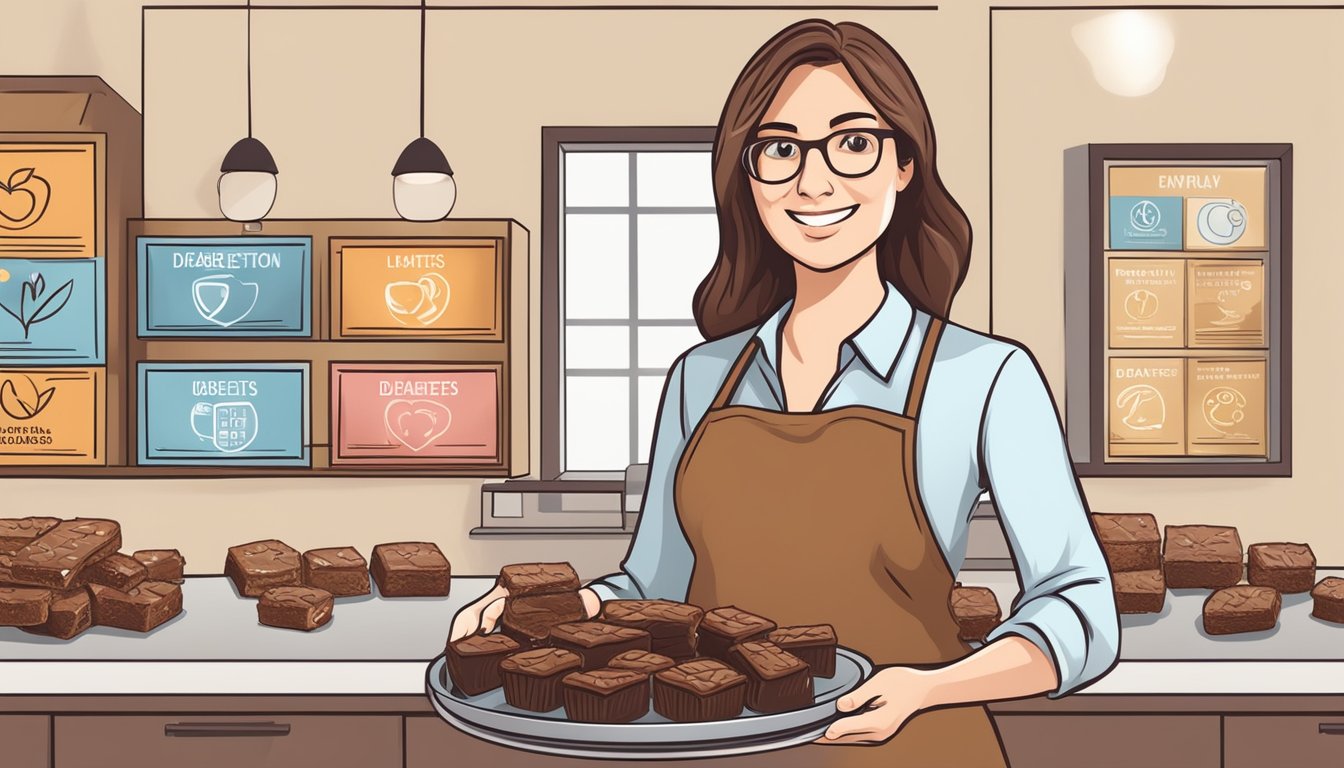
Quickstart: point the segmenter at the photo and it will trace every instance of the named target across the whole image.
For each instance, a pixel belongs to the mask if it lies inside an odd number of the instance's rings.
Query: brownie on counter
[[[500,620],[500,630],[526,647],[548,645],[551,631],[556,625],[581,621],[585,618],[586,613],[582,600],[578,593],[573,591],[550,594],[533,594],[520,597],[507,596]]]
[[[750,641],[734,645],[730,650],[733,666],[747,677],[746,706],[759,713],[775,713],[808,707],[814,702],[812,676],[807,664],[796,656],[768,641]]]
[[[14,554],[10,577],[16,583],[64,590],[70,589],[86,567],[116,552],[122,544],[120,525],[111,519],[78,518],[61,522]]]
[[[500,662],[499,670],[505,699],[509,705],[531,711],[548,712],[563,706],[563,697],[561,679],[567,674],[580,670],[581,660],[577,654],[567,650],[556,648],[539,648],[509,655]]]
[[[168,582],[146,581],[126,592],[98,584],[93,584],[88,587],[93,603],[93,618],[96,625],[114,627],[140,632],[148,632],[179,614],[183,606],[182,592],[178,585]]]
[[[132,557],[147,568],[147,579],[157,581],[176,581],[184,579],[185,560],[177,549],[165,549],[163,550],[141,550],[133,553]]]
[[[605,622],[644,630],[650,633],[652,651],[680,661],[689,660],[697,655],[697,633],[704,616],[704,610],[694,605],[665,600],[618,600],[604,601],[599,618]]]
[[[649,675],[631,670],[601,668],[569,673],[562,678],[563,704],[567,718],[579,722],[602,723],[624,723],[634,721],[649,712],[650,687]]]
[[[706,612],[700,625],[698,641],[698,650],[701,655],[714,658],[730,663],[728,652],[732,645],[742,642],[766,639],[768,633],[777,629],[777,625],[769,619],[753,614],[730,605],[716,608]]]
[[[39,537],[52,529],[61,521],[56,518],[46,517],[0,518],[0,554],[13,555]]]
[[[90,628],[93,623],[92,601],[87,589],[81,588],[52,593],[46,622],[40,625],[22,627],[25,632],[63,639],[70,639]]]
[[[1093,513],[1091,518],[1104,554],[1112,572],[1155,570],[1161,568],[1161,534],[1154,516],[1150,514],[1113,514]]]
[[[1312,616],[1325,621],[1344,624],[1344,578],[1328,577],[1319,582],[1312,590],[1313,605]]]
[[[370,570],[381,595],[386,597],[447,596],[450,590],[451,573],[450,564],[437,545],[427,542],[401,542],[381,544],[374,547]]]
[[[605,667],[614,656],[632,650],[650,651],[650,635],[642,630],[595,621],[581,621],[557,624],[551,629],[550,642],[554,647],[567,649],[579,655],[582,660],[582,669],[586,671]]]
[[[676,660],[658,653],[639,650],[630,650],[614,656],[609,662],[608,667],[616,669],[627,669],[651,675],[677,665]]]
[[[800,625],[798,626],[782,627],[769,633],[767,639],[779,647],[798,657],[808,665],[814,678],[829,678],[835,675],[837,640],[834,628],[830,625]]]
[[[1160,613],[1163,609],[1165,602],[1166,586],[1162,570],[1116,572],[1112,574],[1112,585],[1118,613],[1125,614]]]
[[[0,553],[0,586],[19,586],[12,582],[12,570],[13,556]]]
[[[47,621],[52,593],[50,589],[27,587],[0,587],[0,626],[11,626],[20,627],[41,625]]]
[[[281,586],[301,586],[301,560],[299,552],[281,541],[272,539],[252,542],[229,548],[223,573],[234,581],[240,596],[257,597],[270,588]]]
[[[500,665],[505,657],[520,650],[520,645],[510,637],[499,633],[472,634],[446,645],[446,662],[453,686],[468,696],[475,696],[501,686]]]
[[[84,568],[80,575],[72,584],[72,588],[81,588],[89,584],[96,583],[126,591],[133,588],[148,579],[148,571],[143,564],[131,557],[122,553],[115,553]]]
[[[527,563],[506,565],[501,569],[499,581],[511,597],[520,597],[528,595],[576,592],[581,587],[577,574],[568,562],[555,563]]]
[[[367,563],[360,553],[352,547],[338,547],[309,550],[302,555],[302,581],[304,585],[323,590],[336,597],[367,595],[371,593],[370,578]]]
[[[1173,589],[1186,588],[1203,588],[1216,589],[1235,585],[1242,580],[1243,554],[1242,546],[1236,527],[1192,525],[1188,526],[1166,526],[1163,556],[1163,569],[1168,587]]]
[[[328,623],[333,615],[334,596],[326,590],[305,586],[284,586],[271,588],[260,595],[257,605],[258,619],[261,624],[274,627],[306,631],[311,631]]]
[[[960,640],[984,642],[988,633],[1000,623],[1001,610],[996,597],[992,590],[982,587],[966,587],[956,582],[949,595],[949,608],[958,626]]]
[[[1291,543],[1262,543],[1249,545],[1247,563],[1248,582],[1253,585],[1273,587],[1281,593],[1296,593],[1309,592],[1314,586],[1316,561],[1311,549],[1307,544]]]
[[[1281,598],[1279,592],[1271,587],[1248,585],[1238,585],[1215,590],[1206,600],[1203,607],[1203,625],[1206,633],[1216,635],[1262,631],[1271,629],[1276,625],[1281,607]]]
[[[721,660],[711,658],[696,658],[653,675],[653,710],[673,722],[699,722],[734,718],[741,714],[746,701],[747,677]]]

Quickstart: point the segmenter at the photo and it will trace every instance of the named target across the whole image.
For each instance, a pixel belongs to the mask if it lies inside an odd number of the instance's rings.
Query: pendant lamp
[[[247,102],[248,136],[235,143],[227,153],[220,167],[221,174],[218,184],[220,211],[229,220],[244,222],[258,222],[269,213],[276,199],[278,170],[271,154],[264,144],[252,136],[251,25],[251,2],[247,6]]]
[[[404,219],[415,221],[435,221],[445,218],[452,209],[456,199],[456,187],[452,170],[444,154],[436,144],[424,136],[425,105],[424,88],[425,77],[426,5],[422,0],[421,9],[420,70],[420,135],[403,150],[392,169],[393,181],[393,201],[398,214]]]

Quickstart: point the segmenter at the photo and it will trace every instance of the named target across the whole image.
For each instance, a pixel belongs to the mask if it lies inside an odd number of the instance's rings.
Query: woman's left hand
[[[837,700],[837,710],[842,713],[851,712],[856,713],[840,718],[831,724],[825,734],[814,742],[820,744],[877,744],[887,740],[897,733],[907,720],[928,705],[931,677],[928,673],[908,667],[892,666],[880,670],[860,686]]]

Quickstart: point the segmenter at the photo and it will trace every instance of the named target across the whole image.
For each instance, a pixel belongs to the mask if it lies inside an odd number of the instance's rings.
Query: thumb
[[[878,687],[871,679],[855,689],[844,695],[837,700],[837,710],[841,712],[851,712],[865,708],[871,703],[876,704],[881,697]]]
[[[480,631],[483,633],[489,633],[494,630],[503,612],[506,599],[501,597],[493,601],[482,611],[480,625]]]

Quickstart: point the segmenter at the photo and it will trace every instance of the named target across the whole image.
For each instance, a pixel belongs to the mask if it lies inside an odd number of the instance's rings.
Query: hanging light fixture
[[[264,144],[252,136],[251,18],[251,2],[247,2],[247,102],[248,136],[235,143],[227,153],[220,167],[221,174],[218,184],[220,210],[225,217],[233,221],[250,222],[259,221],[269,213],[276,199],[278,169],[271,154]]]
[[[393,168],[393,201],[398,214],[405,219],[415,221],[433,221],[445,218],[452,209],[456,199],[456,188],[452,170],[444,154],[436,144],[425,136],[425,92],[426,6],[424,0],[421,4],[419,137],[414,140],[402,151]]]

